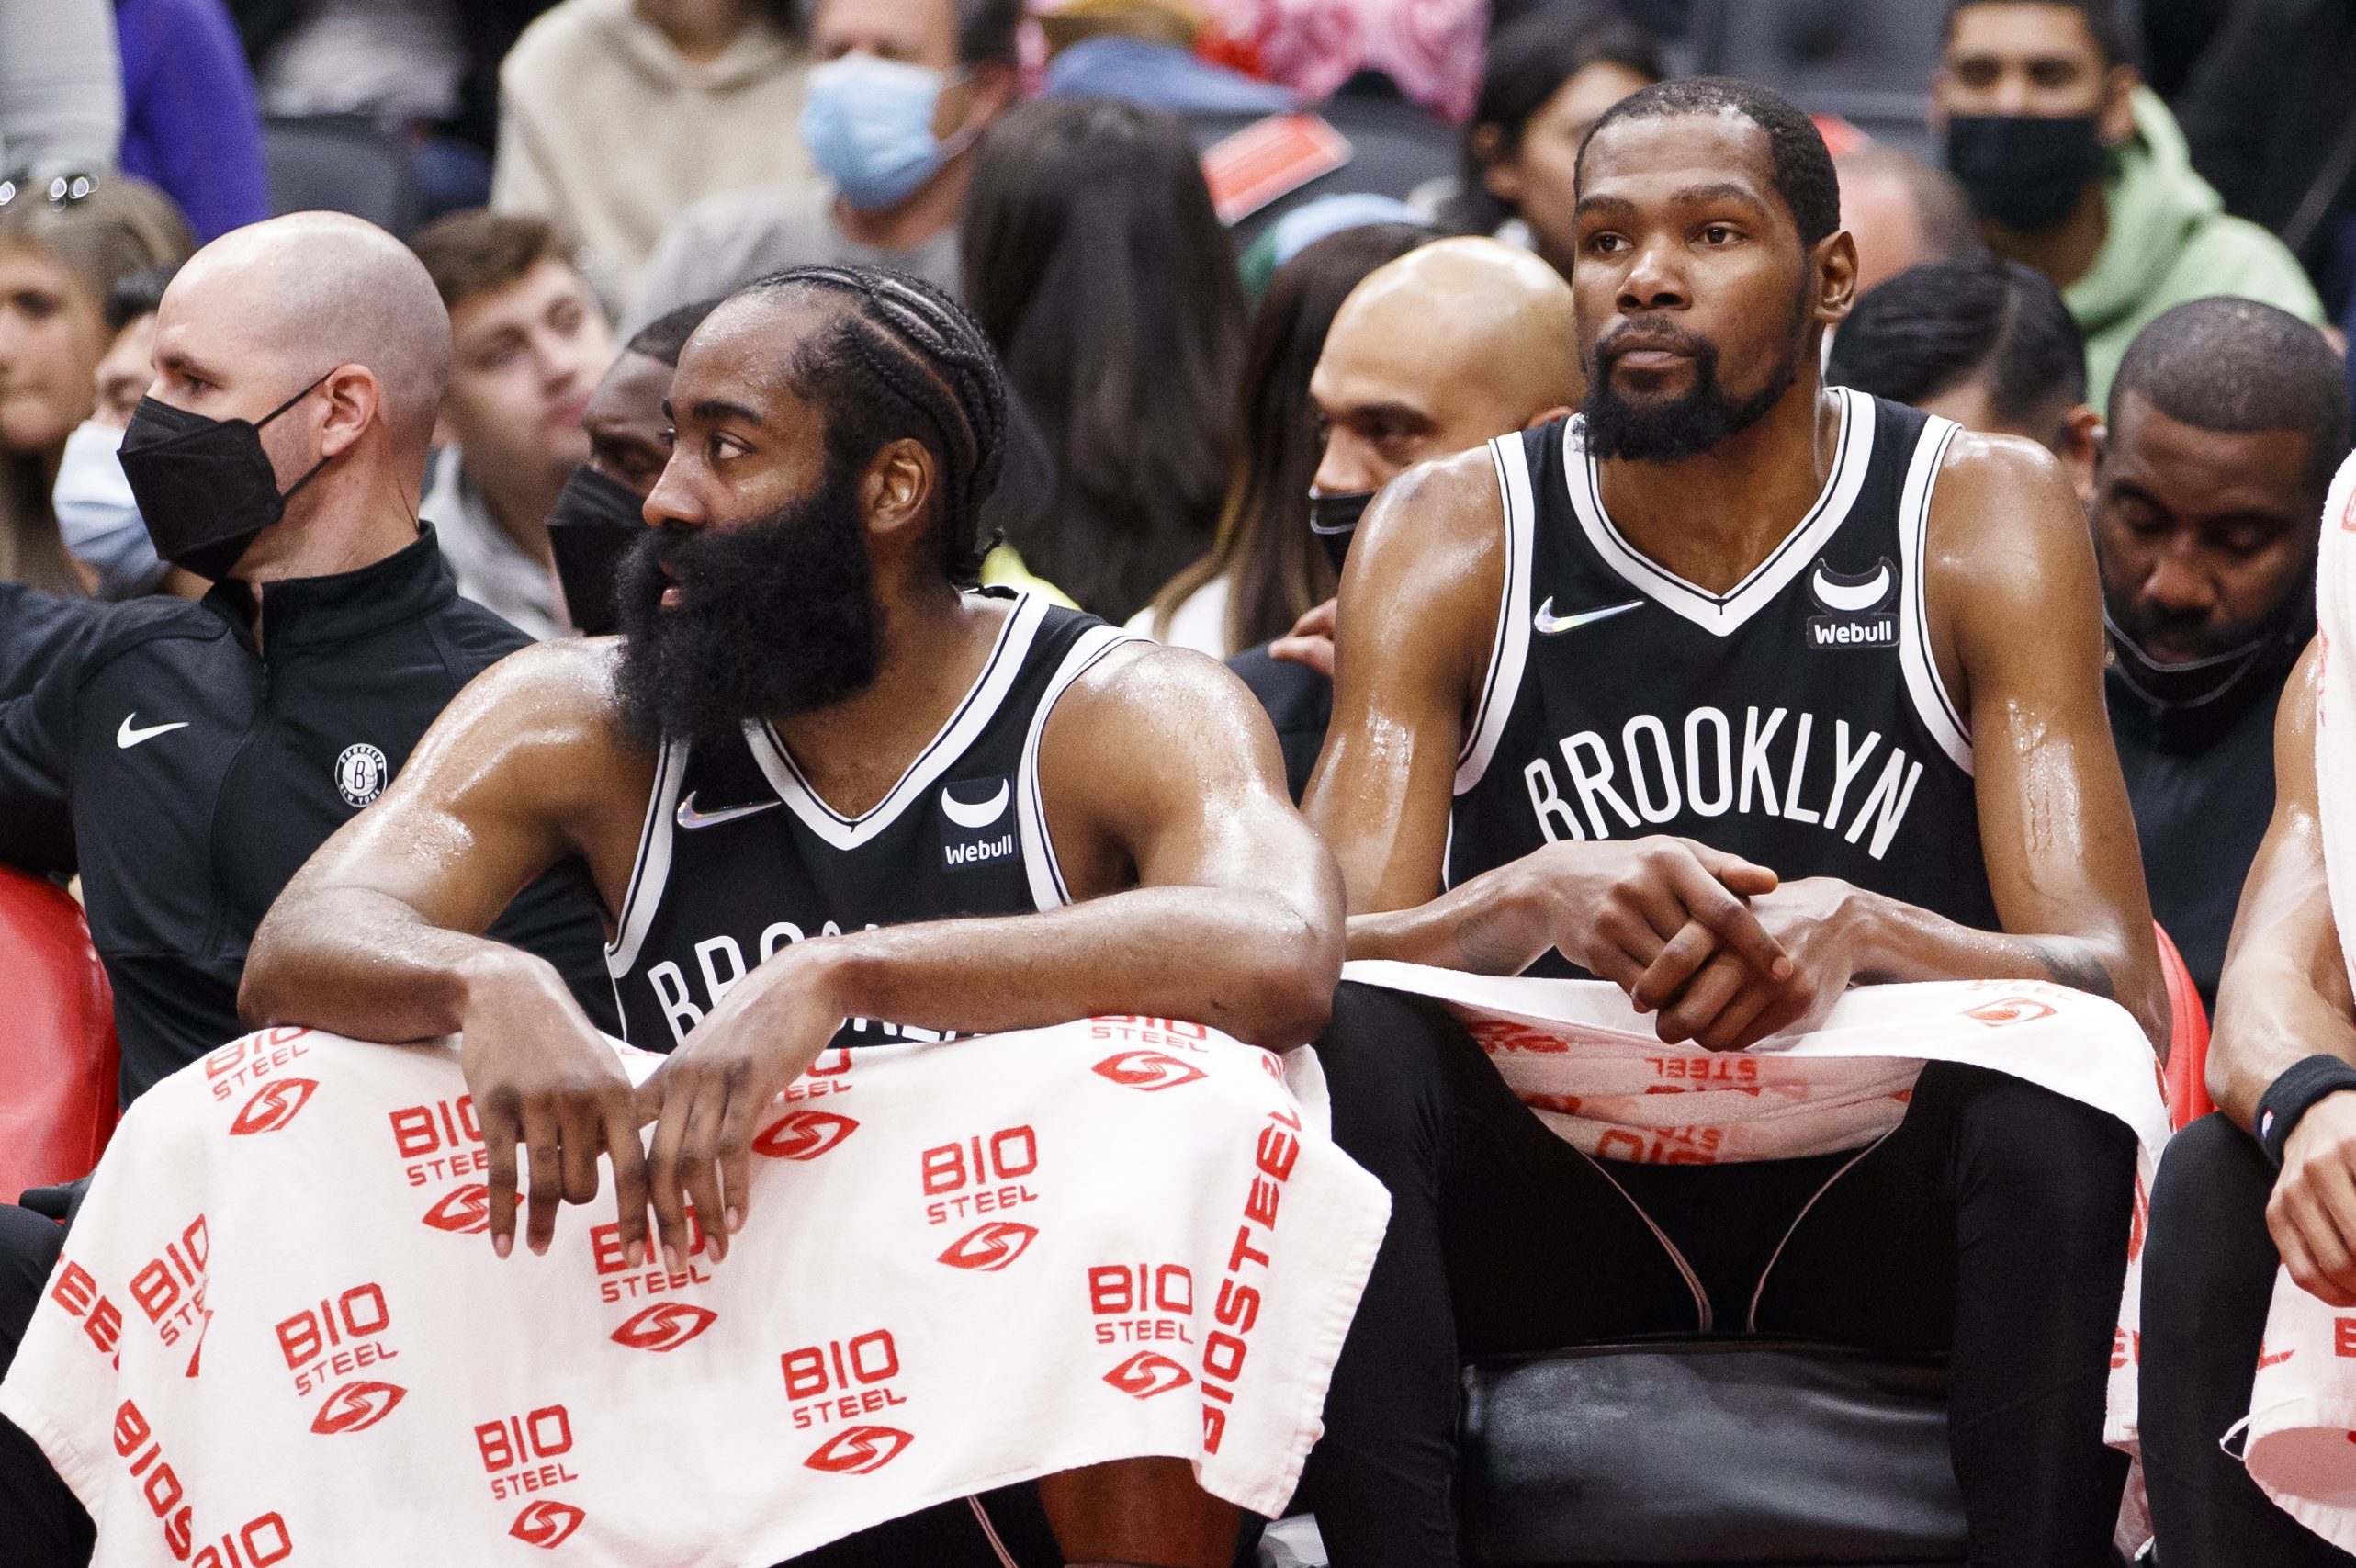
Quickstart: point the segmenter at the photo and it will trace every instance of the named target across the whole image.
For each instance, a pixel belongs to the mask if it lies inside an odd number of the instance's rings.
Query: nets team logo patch
[[[1899,579],[1891,562],[1884,557],[1868,572],[1854,576],[1833,572],[1821,558],[1809,578],[1809,592],[1824,614],[1807,619],[1806,644],[1815,649],[1891,649],[1898,645],[1898,616],[1891,605]]]
[[[363,742],[348,746],[339,755],[334,765],[334,777],[340,792],[348,804],[355,808],[366,807],[380,795],[389,775],[389,762],[383,751],[374,745]]]

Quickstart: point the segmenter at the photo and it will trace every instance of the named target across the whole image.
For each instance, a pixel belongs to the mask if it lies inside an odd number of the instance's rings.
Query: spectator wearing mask
[[[637,291],[649,257],[672,220],[695,202],[715,193],[812,177],[802,138],[791,134],[803,106],[806,61],[793,32],[790,0],[565,0],[526,28],[500,70],[502,118],[490,205],[502,213],[545,218],[581,239],[603,278],[626,297]],[[886,13],[904,8],[889,0],[868,0]]]
[[[1857,291],[1860,299],[1898,274],[1928,263],[1958,262],[1985,253],[1966,196],[1952,175],[1929,166],[1909,152],[1879,143],[1871,143],[1833,160],[1840,182],[1843,227],[1851,233],[1858,248]]]
[[[547,518],[547,535],[564,596],[566,615],[577,629],[589,636],[609,635],[620,630],[614,587],[621,556],[647,529],[642,505],[669,461],[671,420],[666,402],[681,352],[690,335],[719,301],[710,299],[674,310],[633,335],[592,392],[581,420],[589,455],[569,475]]]
[[[582,423],[593,389],[615,358],[615,344],[601,306],[548,222],[477,210],[436,220],[412,243],[450,315],[454,355],[439,423],[443,442],[433,464],[422,512],[434,522],[460,592],[539,639],[566,632],[547,524],[566,481],[591,451]]]
[[[2109,637],[2107,703],[2136,819],[2154,912],[2177,942],[2205,1001],[2214,1005],[2238,898],[2274,805],[2273,719],[2294,665],[2314,632],[2314,575],[2321,510],[2331,476],[2349,446],[2349,397],[2343,366],[2321,334],[2294,316],[2253,301],[2217,298],[2179,305],[2147,327],[2128,351],[2113,388],[2092,512]]]
[[[199,243],[269,215],[270,206],[255,87],[233,22],[221,0],[114,0],[120,51],[125,117],[120,156],[122,172],[149,180],[174,198]]]
[[[60,200],[42,190],[23,190],[0,207],[0,580],[22,581],[56,592],[79,593],[87,590],[60,535],[51,496],[69,439],[91,412],[96,368],[109,342],[102,307],[115,283],[131,273],[185,259],[192,244],[185,223],[161,193],[135,179],[78,177],[66,182]]]
[[[1373,272],[1346,299],[1328,333],[1310,384],[1311,402],[1327,434],[1313,481],[1308,521],[1339,574],[1358,519],[1382,487],[1415,464],[1471,449],[1496,436],[1540,425],[1576,408],[1585,391],[1576,355],[1562,350],[1575,340],[1571,292],[1560,275],[1523,251],[1484,238],[1464,237],[1426,245]],[[1294,795],[1303,796],[1331,716],[1336,606],[1330,599],[1302,618],[1284,639],[1236,656],[1230,663],[1268,712],[1279,732]],[[1435,321],[1449,323],[1445,333],[1429,330]]]
[[[2139,83],[2108,0],[1956,0],[1933,99],[1934,127],[1945,140],[1946,162],[1969,196],[1987,243],[2000,254],[2035,266],[2061,288],[2086,337],[2090,382],[2095,400],[2102,401],[2126,347],[2143,327],[2176,303],[2219,293],[2257,299],[2316,323],[2324,319],[2320,301],[2293,256],[2271,233],[2225,212],[2216,192],[2193,168],[2181,132],[2163,103]]]
[[[721,295],[757,276],[795,265],[836,263],[874,265],[916,276],[954,292],[959,283],[958,220],[983,133],[1017,96],[1020,0],[818,0],[810,18],[810,51],[821,63],[811,72],[798,134],[825,180],[771,184],[712,197],[688,209],[664,233],[626,315],[632,329],[683,303]]]
[[[992,131],[975,167],[964,217],[964,300],[1003,360],[1022,425],[1011,434],[1001,526],[1028,563],[1095,614],[1118,622],[1137,614],[1162,584],[1209,549],[1225,486],[1224,438],[1242,355],[1245,314],[1234,259],[1185,126],[1173,117],[1108,99],[1051,99],[1020,106]]]
[[[2063,463],[2082,502],[2091,505],[2102,428],[2101,413],[2088,402],[2083,339],[2058,292],[2044,276],[2023,265],[1984,255],[1971,260],[1930,263],[1908,269],[1861,298],[1833,339],[1825,371],[1826,381],[1917,407],[1977,432],[2020,436],[2045,447]]]
[[[1129,624],[1129,629],[1222,659],[1281,636],[1313,607],[1334,596],[1338,573],[1309,525],[1312,484],[1325,442],[1308,387],[1333,321],[1346,298],[1368,274],[1436,237],[1420,224],[1385,222],[1352,227],[1313,242],[1276,271],[1253,321],[1228,446],[1228,486],[1212,550],[1172,580]]]
[[[158,560],[118,456],[121,441],[140,401],[152,381],[155,311],[177,266],[166,265],[138,272],[118,281],[107,298],[104,321],[113,338],[96,368],[94,410],[67,440],[51,497],[62,540],[73,558],[97,579],[96,595],[108,601],[133,597],[164,586],[185,597],[200,597],[207,584]]]
[[[1570,12],[1540,11],[1499,32],[1493,42],[1476,105],[1465,127],[1461,186],[1443,215],[1450,226],[1465,232],[1489,234],[1530,246],[1567,278],[1574,252],[1575,172],[1579,147],[1596,118],[1613,104],[1664,76],[1651,40],[1612,11],[1584,8]]]

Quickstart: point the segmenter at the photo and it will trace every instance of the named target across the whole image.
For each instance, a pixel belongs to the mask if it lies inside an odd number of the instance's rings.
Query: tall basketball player
[[[518,1141],[529,1150],[528,1244],[547,1247],[558,1201],[594,1199],[599,1153],[613,1154],[626,1249],[646,1241],[648,1195],[675,1269],[687,1242],[682,1204],[726,1219],[710,1239],[719,1254],[744,1222],[750,1134],[762,1109],[826,1047],[1039,1026],[1111,1010],[1190,1018],[1266,1046],[1299,1044],[1324,1026],[1341,957],[1340,888],[1330,859],[1288,802],[1275,738],[1243,686],[1210,660],[1156,649],[1074,612],[975,592],[978,514],[998,469],[1007,410],[996,361],[974,323],[929,286],[869,270],[810,267],[754,283],[716,310],[685,347],[671,393],[676,445],[645,510],[654,527],[623,572],[624,640],[544,644],[495,668],[458,698],[382,800],[306,865],[257,934],[242,995],[249,1016],[392,1041],[464,1032],[463,1063],[486,1135],[496,1247],[512,1246]],[[1224,1568],[1236,1544],[1235,1513],[1199,1493],[1184,1462],[1151,1459],[1052,1478],[990,1510],[1022,1559]],[[572,852],[586,857],[611,918],[610,963],[632,1043],[671,1054],[639,1099],[660,1116],[645,1159],[629,1084],[548,966],[476,934],[537,869]],[[1000,1562],[963,1504],[822,1556],[829,1562]]]
[[[1589,393],[1583,414],[1403,475],[1367,518],[1342,584],[1336,715],[1308,807],[1345,869],[1351,952],[1493,973],[1585,971],[1622,985],[1668,1039],[1731,1051],[1821,1017],[1852,983],[2025,976],[2115,996],[2164,1043],[2164,1010],[2135,836],[2103,712],[2099,590],[2084,523],[2060,469],[2045,452],[1821,383],[1820,340],[1850,307],[1856,265],[1826,148],[1804,115],[1759,88],[1705,78],[1647,89],[1605,115],[1583,149],[1573,284]],[[1339,1139],[1392,1189],[1392,1228],[1331,1397],[1316,1499],[1337,1568],[1455,1562],[1448,1497],[1457,1359],[1651,1331],[1768,1332],[1952,1356],[1952,1440],[1978,1566],[2072,1568],[2105,1562],[2124,1461],[2102,1447],[2103,1382],[2125,1261],[2134,1139],[2102,1113],[1990,1071],[1931,1066],[1899,1130],[1865,1152],[1719,1168],[1598,1165],[1542,1128],[1459,1029],[1405,1021],[1381,1051],[1327,1051]]]

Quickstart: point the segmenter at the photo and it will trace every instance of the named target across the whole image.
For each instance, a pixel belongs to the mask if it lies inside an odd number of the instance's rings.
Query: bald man
[[[1388,480],[1415,463],[1472,448],[1501,434],[1537,426],[1576,407],[1585,389],[1573,344],[1573,296],[1559,274],[1528,252],[1485,238],[1467,237],[1427,243],[1370,274],[1347,297],[1333,322],[1310,384],[1310,396],[1329,434],[1312,490],[1312,521],[1338,563],[1367,505]],[[1236,655],[1230,665],[1262,701],[1278,730],[1292,796],[1300,800],[1324,740],[1331,709],[1333,603],[1311,610],[1287,638]]]
[[[422,265],[392,236],[351,218],[312,214],[234,231],[197,254],[165,292],[158,314],[154,381],[130,424],[121,456],[159,557],[216,581],[202,602],[154,597],[111,605],[76,655],[60,661],[29,694],[0,705],[0,821],[20,863],[81,874],[93,940],[113,986],[124,1101],[242,1031],[235,1006],[250,937],[282,886],[320,844],[379,795],[441,708],[476,674],[528,639],[486,610],[462,600],[416,505],[449,351],[448,321]],[[504,913],[499,934],[554,964],[592,1017],[616,1028],[597,909],[577,861],[538,879]],[[13,1564],[72,1560],[89,1523],[21,1432],[0,1423],[0,1531]],[[59,1247],[61,1226],[23,1209],[0,1208],[0,1373]]]

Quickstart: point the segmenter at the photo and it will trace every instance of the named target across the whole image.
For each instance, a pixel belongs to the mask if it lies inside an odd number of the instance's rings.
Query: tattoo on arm
[[[1476,907],[1457,919],[1452,934],[1464,968],[1472,974],[1510,975],[1518,973],[1531,956],[1516,945],[1510,924],[1496,909]]]
[[[2115,983],[2106,967],[2093,955],[2063,943],[2032,939],[2022,939],[2031,956],[2046,969],[2047,977],[2056,984],[2090,993],[2107,999],[2116,1000]]]

